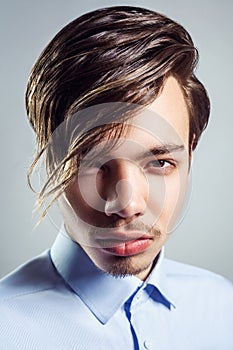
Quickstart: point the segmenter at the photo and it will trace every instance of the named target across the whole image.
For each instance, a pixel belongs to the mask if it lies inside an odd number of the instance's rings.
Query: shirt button
[[[138,292],[136,296],[137,301],[138,300],[142,297],[142,292],[143,294],[142,290]]]
[[[144,347],[149,350],[152,349],[152,343],[150,341],[146,340],[144,342]]]

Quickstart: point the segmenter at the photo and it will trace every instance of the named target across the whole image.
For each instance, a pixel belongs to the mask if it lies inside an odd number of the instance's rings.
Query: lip
[[[126,257],[127,256],[133,256],[144,252],[149,247],[152,242],[152,240],[153,239],[144,237],[145,238],[141,238],[128,241],[120,241],[112,243],[111,245],[108,243],[107,247],[103,247],[102,250],[107,253],[111,255]]]
[[[128,232],[120,231],[111,231],[109,235],[103,234],[105,235],[96,237],[96,241],[101,242],[111,242],[120,243],[118,242],[124,243],[135,240],[142,239],[151,239],[154,237],[148,233],[137,231],[126,231]]]

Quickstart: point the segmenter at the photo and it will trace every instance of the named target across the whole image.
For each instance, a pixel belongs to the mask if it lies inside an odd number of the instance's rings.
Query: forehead
[[[126,103],[108,103],[95,106],[88,108],[80,113],[74,115],[63,123],[54,133],[51,139],[51,146],[56,150],[64,150],[62,154],[67,154],[67,149],[77,148],[76,154],[84,155],[92,148],[96,149],[96,145],[105,143],[109,140],[111,150],[116,149],[115,145],[124,144],[123,151],[133,150],[141,147],[149,149],[158,146],[169,144],[179,145],[183,144],[184,148],[188,149],[189,131],[189,116],[188,111],[181,87],[174,77],[169,77],[165,82],[159,96],[147,107],[139,108],[139,113],[131,113],[132,106]],[[115,110],[120,110],[117,115],[121,115],[122,110],[128,111],[128,106],[130,111],[128,119],[117,122]],[[102,118],[95,118],[96,115],[104,116],[107,111],[107,124],[111,125],[115,123],[115,127],[111,128],[105,128],[106,124],[106,117],[104,124]],[[122,133],[119,125],[123,126],[123,131]]]
[[[140,124],[158,134],[161,132],[163,135],[163,128],[162,124],[168,126],[168,129],[172,129],[174,134],[181,138],[184,144],[188,147],[189,133],[189,115],[187,106],[181,86],[179,84],[175,78],[171,76],[165,82],[162,90],[158,97],[148,108],[152,112],[154,112],[154,115],[158,115],[163,119],[163,123],[158,123],[159,127],[156,127],[156,123],[153,122],[153,113],[149,114],[148,112],[148,117],[143,120],[138,121]],[[158,119],[159,118],[155,118],[157,123]]]
[[[135,155],[143,149],[145,150],[168,145],[182,146],[188,151],[189,129],[189,116],[182,90],[176,79],[172,77],[169,77],[164,84],[163,88],[157,99],[149,106],[140,111],[136,116],[131,117],[125,124],[124,132],[119,134],[114,132],[109,135],[108,132],[103,134],[100,142],[93,147],[92,152],[99,152],[107,150],[112,154],[120,157],[126,155],[129,157]],[[118,128],[117,123],[115,129]]]
[[[153,103],[127,122],[127,131],[124,135],[124,143],[130,148],[130,140],[134,147],[137,148],[136,144],[139,144],[146,148],[151,148],[151,147],[167,145],[168,144],[179,145],[183,144],[184,148],[188,149],[189,135],[189,114],[182,90],[177,80],[173,77],[169,77],[164,84],[163,88],[157,99],[155,99]]]

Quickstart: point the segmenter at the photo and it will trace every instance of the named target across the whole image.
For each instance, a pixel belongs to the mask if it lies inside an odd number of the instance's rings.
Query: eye
[[[157,167],[162,168],[166,167],[172,164],[167,161],[163,160],[155,160],[150,162],[149,161],[149,166]]]
[[[150,172],[160,175],[168,175],[172,173],[175,170],[176,166],[175,162],[169,161],[171,160],[159,159],[155,159],[157,160],[153,160],[147,163],[145,168]]]

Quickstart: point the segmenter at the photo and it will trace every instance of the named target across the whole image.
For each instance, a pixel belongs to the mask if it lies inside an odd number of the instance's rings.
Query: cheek
[[[166,186],[165,182],[164,177],[160,176],[148,175],[147,178],[148,179],[149,193],[147,205],[148,209],[152,212],[156,220],[157,217],[158,218],[163,210],[166,200]]]
[[[101,196],[101,189],[102,183],[100,180],[101,176],[96,174],[85,176],[80,176],[77,180],[76,186],[77,188],[77,195],[79,198],[83,207],[88,208],[91,210],[99,212],[99,213],[104,212],[105,202],[105,201]]]
[[[154,224],[156,224],[163,230],[167,230],[174,226],[181,210],[186,187],[187,180],[187,176],[182,175],[177,172],[171,176],[149,179],[150,190],[149,194],[148,205],[148,209],[153,216],[154,220]]]
[[[83,176],[73,181],[72,185],[69,185],[65,192],[67,199],[70,204],[71,209],[73,213],[76,217],[76,221],[80,224],[88,224],[92,225],[97,223],[101,220],[104,209],[104,201],[98,192],[96,184],[96,176]]]
[[[74,216],[75,214],[77,217],[77,219],[82,218],[80,219],[85,220],[90,210],[88,205],[86,201],[85,201],[77,183],[75,182],[67,188],[65,192],[66,197],[70,205],[70,211],[72,211]]]

